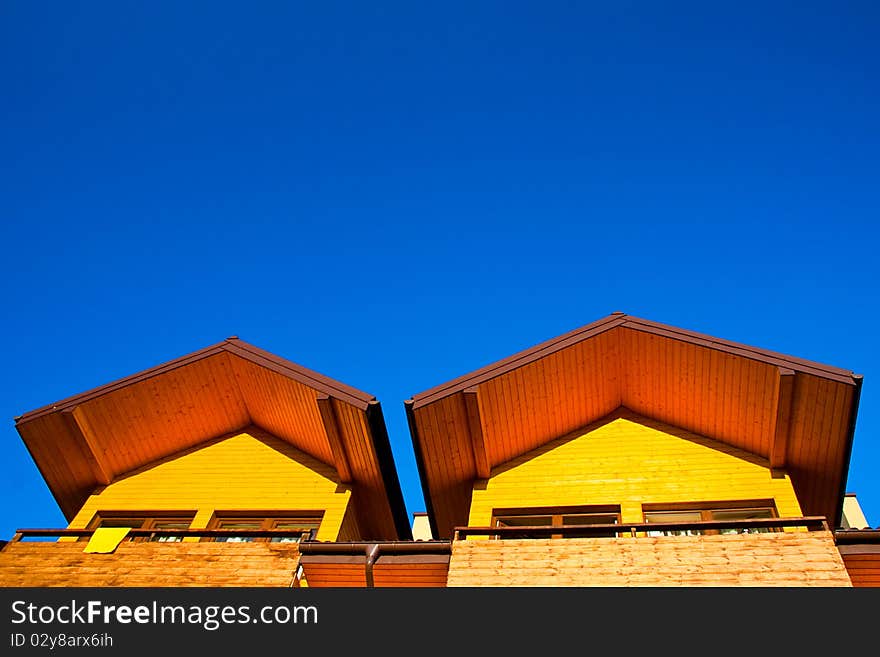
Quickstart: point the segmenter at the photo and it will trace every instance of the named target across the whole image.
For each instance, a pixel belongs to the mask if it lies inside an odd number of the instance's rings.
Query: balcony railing
[[[665,522],[546,526],[470,527],[455,527],[454,540],[460,540],[470,536],[488,536],[492,538],[550,538],[558,536],[563,538],[582,537],[637,536],[650,532],[690,532],[701,534],[710,531],[736,530],[741,533],[782,529],[788,527],[800,527],[812,531],[821,530],[830,531],[826,518],[822,516],[748,519],[740,520],[722,520],[679,522]]]
[[[146,541],[158,541],[163,538],[177,538],[181,539],[190,537],[197,538],[270,538],[294,538],[301,541],[314,540],[316,529],[305,531],[294,529],[132,529],[127,533],[126,539],[142,539]],[[10,542],[18,542],[28,538],[34,538],[71,537],[75,538],[90,537],[94,534],[95,529],[17,529]]]

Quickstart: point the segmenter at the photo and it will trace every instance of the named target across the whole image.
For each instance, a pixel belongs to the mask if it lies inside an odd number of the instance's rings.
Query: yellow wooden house
[[[412,397],[406,407],[433,536],[452,540],[447,586],[799,585],[851,586],[835,531],[840,525],[862,378],[852,372],[616,313],[610,316]],[[875,530],[847,534],[852,544],[861,543],[877,567]]]

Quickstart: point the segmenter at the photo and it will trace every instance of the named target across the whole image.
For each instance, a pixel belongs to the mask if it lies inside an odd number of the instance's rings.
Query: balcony
[[[20,530],[0,552],[0,586],[252,586],[287,587],[301,585],[297,573],[305,573],[311,586],[544,586],[561,587],[610,586],[852,586],[834,537],[823,517],[806,517],[692,522],[516,527],[458,527],[452,541],[369,543],[322,543],[296,530],[148,530],[132,530],[111,554],[84,553],[84,541],[36,542],[28,539],[89,538],[94,530]]]
[[[134,587],[181,586],[288,587],[294,584],[299,558],[298,541],[311,536],[295,530],[265,530],[177,529],[153,530],[133,529],[112,553],[84,553],[86,543],[79,539],[53,542],[25,540],[57,538],[81,539],[91,537],[95,530],[47,529],[20,529],[0,552],[0,586],[56,586]]]
[[[454,535],[447,585],[454,586],[784,586],[852,586],[832,535],[824,517],[801,517],[718,521],[517,527],[458,527]]]

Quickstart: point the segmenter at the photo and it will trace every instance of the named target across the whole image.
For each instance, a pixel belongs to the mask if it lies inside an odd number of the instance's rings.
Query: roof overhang
[[[416,395],[404,403],[434,537],[449,537],[455,525],[466,525],[473,481],[488,478],[493,468],[600,419],[620,407],[730,445],[767,459],[768,466],[789,472],[805,515],[822,515],[839,524],[852,445],[862,377],[849,371],[617,313]]]
[[[97,487],[111,483],[119,476],[253,424],[335,469],[340,483],[352,485],[359,524],[366,535],[381,539],[409,538],[410,528],[380,404],[373,396],[260,349],[234,337],[220,343],[131,376],[16,417],[16,428],[66,517],[70,519]]]

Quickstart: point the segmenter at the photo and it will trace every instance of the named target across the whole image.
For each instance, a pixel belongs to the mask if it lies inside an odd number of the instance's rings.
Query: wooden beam
[[[61,411],[61,415],[68,429],[78,442],[90,466],[96,481],[103,485],[109,485],[112,480],[111,469],[104,464],[104,453],[99,450],[97,440],[93,435],[80,406],[75,406]]]
[[[464,390],[462,393],[466,409],[468,427],[472,446],[477,475],[481,479],[489,478],[491,470],[486,448],[478,397],[478,386],[474,386]]]
[[[781,468],[785,467],[790,432],[792,404],[794,394],[795,372],[790,369],[779,367],[778,372],[776,403],[776,417],[773,435],[771,441],[769,459],[771,469]]]
[[[351,469],[343,443],[336,415],[332,404],[332,400],[327,394],[319,394],[316,399],[320,415],[327,437],[339,478],[342,483],[350,483],[352,479]]]

